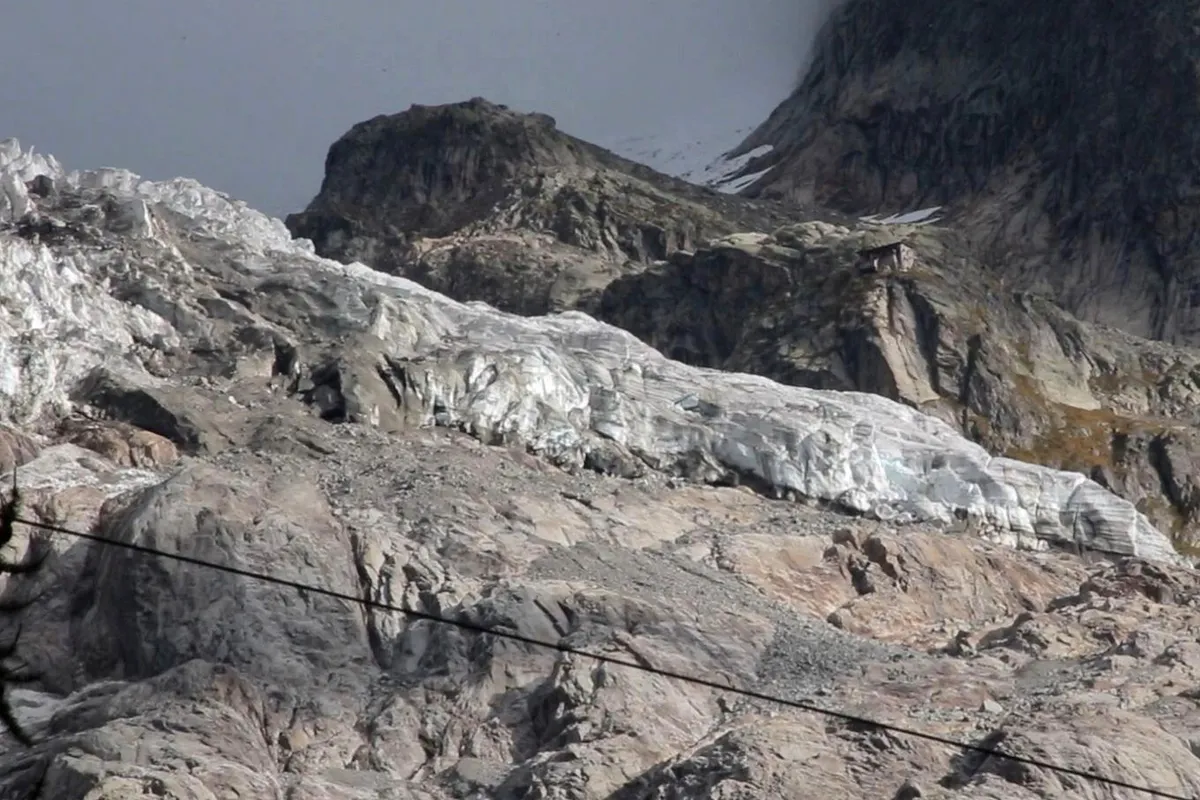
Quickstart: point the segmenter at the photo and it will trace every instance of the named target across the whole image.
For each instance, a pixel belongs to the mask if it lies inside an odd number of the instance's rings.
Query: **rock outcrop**
[[[970,4],[849,0],[836,13],[818,42],[813,62],[800,86],[738,150],[773,149],[746,164],[746,172],[768,171],[743,192],[751,197],[811,201],[855,215],[944,205],[956,228],[970,235],[990,271],[1027,290],[1042,292],[1081,318],[1114,326],[1139,336],[1195,345],[1200,342],[1200,256],[1195,235],[1198,195],[1192,179],[1200,156],[1196,8],[1192,0],[1161,0],[1117,7],[1102,0],[1057,4],[987,0]]]
[[[273,221],[187,179],[154,184],[117,170],[70,174],[7,143],[0,166],[11,200],[0,234],[4,294],[3,413],[30,516],[117,539],[711,678],[978,743],[1005,731],[1008,749],[1176,793],[1200,792],[1190,632],[1200,587],[1143,515],[1084,476],[991,456],[943,422],[881,396],[784,386],[766,378],[685,365],[580,312],[527,318],[444,297],[401,277],[322,259]],[[60,535],[43,575],[0,585],[2,593],[41,592],[17,619],[27,633],[19,651],[41,680],[9,694],[38,743],[28,751],[0,737],[0,796],[104,800],[143,794],[179,798],[572,798],[799,794],[939,797],[968,789],[976,798],[1107,797],[1102,786],[994,759],[980,764],[954,751],[664,678]],[[1053,545],[1079,542],[1114,556],[1093,566]]]

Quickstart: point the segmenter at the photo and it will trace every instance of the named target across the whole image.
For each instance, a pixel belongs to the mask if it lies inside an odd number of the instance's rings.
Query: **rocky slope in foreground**
[[[1200,5],[1194,0],[1159,0],[1121,5],[1102,0],[1048,3],[1031,0],[980,0],[973,2],[847,0],[818,41],[815,58],[802,84],[738,150],[772,146],[768,154],[747,164],[747,172],[769,171],[745,192],[756,197],[806,200],[855,214],[949,205],[955,225],[985,253],[988,267],[1014,284],[1044,293],[1083,319],[1105,323],[1144,337],[1200,345],[1200,241],[1196,235],[1200,197],[1194,177],[1200,164]]]
[[[1192,569],[1175,564],[1164,538],[1126,503],[1080,476],[989,456],[944,423],[878,396],[812,390],[671,362],[626,333],[576,313],[526,319],[446,298],[399,277],[318,258],[275,222],[186,179],[154,184],[117,170],[70,174],[8,141],[0,149],[5,225],[0,232],[6,469],[18,464],[29,515],[55,523],[712,677],[974,742],[983,742],[1181,794],[1200,792],[1195,630],[1200,586]],[[12,620],[26,630],[19,652],[42,678],[11,695],[40,744],[29,751],[0,739],[0,797],[81,798],[165,797],[392,798],[586,798],[824,796],[1117,797],[1103,786],[995,758],[979,760],[952,749],[570,657],[64,537],[44,575],[3,585],[4,598],[44,589],[42,599]],[[1079,543],[1136,556],[1090,564],[1049,545]]]
[[[1144,340],[1101,325],[1083,323],[1045,299],[999,277],[955,222],[936,225],[878,225],[798,207],[717,194],[656,174],[557,132],[545,116],[516,114],[481,99],[376,118],[354,127],[331,148],[322,189],[307,210],[287,219],[293,234],[313,238],[318,254],[344,261],[360,260],[464,301],[482,300],[505,310],[526,314],[577,308],[626,329],[671,357],[694,365],[755,373],[791,385],[878,393],[940,417],[988,450],[1088,475],[1137,505],[1155,524],[1189,547],[1200,541],[1200,416],[1200,356],[1190,349]],[[865,272],[860,250],[901,240],[908,246],[907,271]]]

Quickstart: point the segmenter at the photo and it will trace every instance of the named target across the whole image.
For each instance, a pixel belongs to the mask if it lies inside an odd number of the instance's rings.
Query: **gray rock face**
[[[149,559],[143,554],[112,548],[96,548],[85,566],[86,579],[75,589],[82,611],[77,639],[90,674],[134,680],[154,676],[198,658],[211,657],[214,647],[223,655],[218,659],[248,674],[303,692],[308,679],[340,669],[352,676],[356,664],[343,656],[359,653],[358,668],[367,664],[366,635],[361,608],[343,601],[301,596],[291,589],[261,585],[238,576],[199,572],[192,565]],[[207,560],[239,564],[254,571],[269,572],[276,561],[313,560],[314,568],[307,571],[322,586],[352,586],[355,574],[348,540],[314,485],[279,475],[255,483],[199,463],[189,463],[165,481],[136,494],[121,497],[121,503],[102,514],[100,530],[107,537]],[[304,659],[296,665],[278,657],[291,652]],[[255,542],[251,553],[239,552],[247,541]],[[161,597],[175,598],[169,606],[159,603]]]
[[[1165,539],[1129,504],[1079,475],[988,455],[944,422],[880,396],[790,387],[756,376],[687,366],[580,312],[526,318],[447,298],[403,278],[322,259],[273,221],[188,180],[152,184],[120,170],[68,174],[7,144],[0,174],[23,177],[0,239],[7,304],[0,306],[3,421],[11,426],[30,516],[116,538],[790,697],[975,741],[998,724],[978,710],[989,696],[1004,707],[1015,748],[1178,793],[1200,791],[1191,742],[1200,720],[1178,687],[1195,676],[1188,627],[1200,587]],[[988,797],[1102,797],[1104,789],[1039,770],[970,769],[946,751],[649,674],[60,536],[43,575],[0,585],[0,598],[44,589],[45,595],[16,619],[28,631],[19,653],[44,677],[12,695],[40,744],[28,751],[0,738],[0,796],[108,800],[129,796],[330,798],[765,796],[817,790],[824,796],[892,796],[909,782]],[[1077,540],[1128,558],[1091,565],[1047,545]],[[1124,751],[1088,745],[1103,726],[1121,726]],[[54,192],[29,192],[37,173],[53,178]],[[947,647],[958,629],[971,632],[971,649]]]
[[[826,204],[848,213],[890,212],[950,205],[955,226],[971,235],[987,255],[987,265],[1023,288],[1046,293],[1083,319],[1105,323],[1144,337],[1196,345],[1200,338],[1197,312],[1196,192],[1192,184],[1198,150],[1195,2],[1163,0],[1118,7],[1102,1],[1055,4],[993,0],[968,4],[850,0],[834,15],[802,84],[739,149],[773,145],[772,152],[747,164],[746,172],[770,171],[744,192],[750,196],[788,198]]]

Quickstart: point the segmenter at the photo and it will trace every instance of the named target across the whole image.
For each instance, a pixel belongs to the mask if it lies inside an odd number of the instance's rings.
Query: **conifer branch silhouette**
[[[38,676],[24,668],[10,666],[10,662],[15,656],[22,628],[19,624],[16,633],[8,643],[0,645],[0,722],[22,744],[30,746],[34,743],[32,738],[23,728],[16,718],[9,696],[9,690],[12,686],[36,681]],[[10,543],[14,535],[14,525],[20,513],[21,496],[17,485],[17,472],[14,465],[12,496],[0,504],[0,551]],[[41,553],[35,553],[16,563],[8,563],[0,555],[0,575],[29,576],[36,572],[42,565],[49,551],[44,549]],[[0,615],[10,615],[29,606],[38,598],[34,596],[26,599],[8,599],[0,602]]]

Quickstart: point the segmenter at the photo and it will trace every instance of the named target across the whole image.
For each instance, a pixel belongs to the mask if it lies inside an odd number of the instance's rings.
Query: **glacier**
[[[188,178],[151,182],[120,168],[68,172],[55,160],[7,140],[0,144],[0,292],[0,419],[19,425],[68,413],[81,383],[101,367],[139,386],[162,386],[171,380],[146,368],[154,358],[230,330],[265,330],[304,353],[295,369],[315,374],[321,364],[340,364],[340,401],[352,423],[456,426],[490,442],[517,443],[567,469],[616,463],[716,483],[742,482],[780,498],[807,499],[899,523],[974,520],[981,536],[1034,550],[1062,546],[1183,563],[1168,539],[1129,503],[1084,476],[993,456],[942,421],[876,395],[794,388],[761,377],[698,368],[671,361],[630,334],[576,311],[538,317],[508,315],[482,303],[459,303],[405,279],[317,257],[309,241],[292,239],[283,223]],[[73,211],[60,209],[30,189],[36,177],[46,176],[58,192],[78,195]],[[71,217],[89,206],[103,211],[87,224]]]

